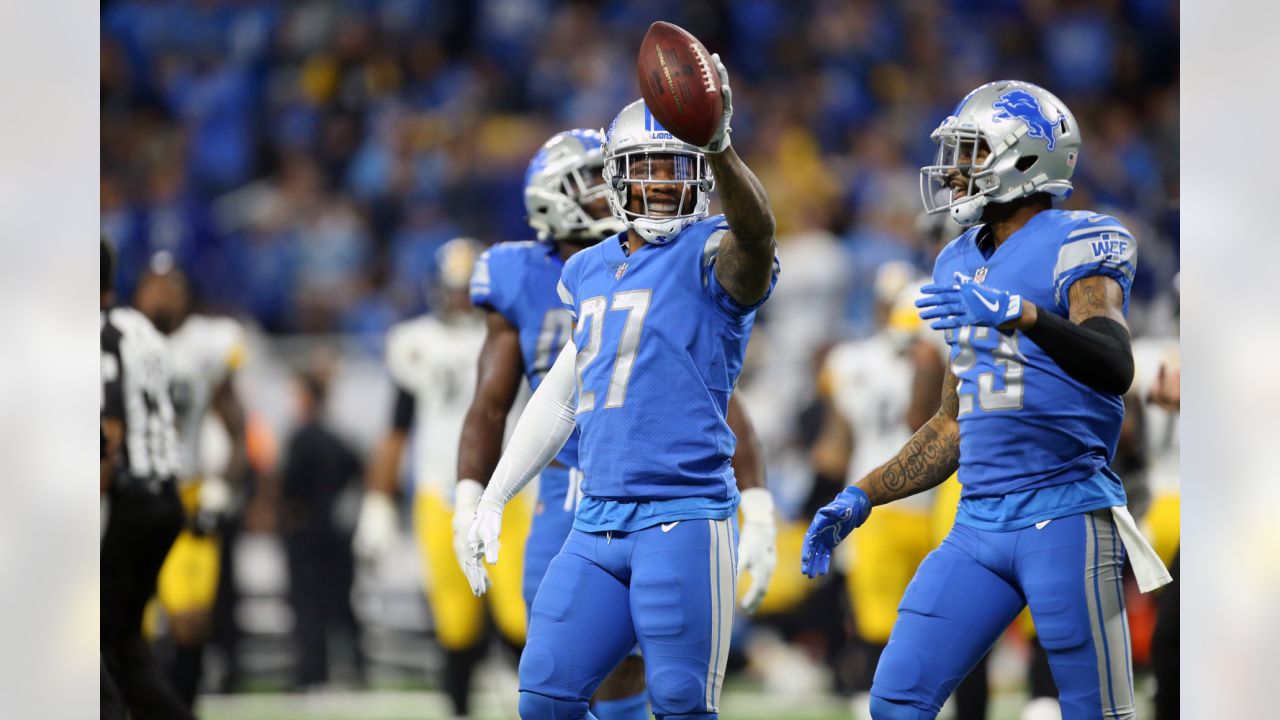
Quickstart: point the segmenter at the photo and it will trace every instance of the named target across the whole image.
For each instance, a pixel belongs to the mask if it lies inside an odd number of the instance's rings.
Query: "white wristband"
[[[760,487],[746,489],[741,492],[740,508],[743,515],[744,522],[773,522],[773,518],[775,507],[772,496],[768,489]]]

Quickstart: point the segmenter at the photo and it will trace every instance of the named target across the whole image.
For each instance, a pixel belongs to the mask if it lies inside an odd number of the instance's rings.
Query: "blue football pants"
[[[601,681],[638,643],[645,658],[646,678],[653,713],[660,719],[717,718],[719,697],[727,660],[736,589],[736,518],[721,520],[691,520],[657,525],[635,532],[589,533],[573,529],[559,554],[551,562],[532,606],[527,643],[519,665],[522,720],[576,720],[587,717],[588,701]]]
[[[941,545],[924,559],[900,602],[898,617],[875,674],[872,690],[872,717],[876,720],[932,720],[953,690],[988,651],[1025,605],[1029,605],[1041,642],[1048,654],[1064,720],[1135,718],[1130,641],[1121,580],[1124,552],[1109,508],[1008,532],[984,531],[956,524]]]
[[[574,507],[565,508],[566,498],[570,489],[570,468],[547,466],[539,476],[539,494],[525,548],[523,585],[522,589],[527,611],[532,608],[534,598],[551,561],[560,551],[572,527],[574,516]]]

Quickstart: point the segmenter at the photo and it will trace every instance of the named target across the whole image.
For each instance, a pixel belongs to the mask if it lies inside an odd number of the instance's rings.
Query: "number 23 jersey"
[[[647,244],[629,256],[622,251],[625,234],[613,236],[571,257],[563,270],[559,291],[563,302],[575,319],[579,460],[585,476],[580,522],[593,500],[665,503],[662,520],[681,519],[670,502],[737,504],[736,484],[730,461],[737,442],[727,423],[727,405],[741,369],[758,305],[743,306],[732,299],[714,276],[716,251],[729,226],[721,214],[688,226],[668,245]],[[770,292],[778,276],[776,260]]]
[[[959,380],[960,480],[963,490],[957,522],[989,530],[1012,530],[1049,519],[1126,503],[1121,481],[1108,467],[1116,448],[1124,411],[1121,396],[1100,393],[1069,377],[1046,353],[1021,332],[1003,333],[993,328],[966,326],[947,332],[951,370]],[[1035,304],[1039,311],[1068,316],[1069,288],[1079,279],[1097,274],[1113,278],[1122,286],[1126,314],[1137,255],[1136,240],[1115,218],[1090,212],[1050,210],[1040,212],[995,250],[978,245],[984,225],[972,228],[945,247],[936,261],[933,282],[950,285],[968,279],[1019,295]]]

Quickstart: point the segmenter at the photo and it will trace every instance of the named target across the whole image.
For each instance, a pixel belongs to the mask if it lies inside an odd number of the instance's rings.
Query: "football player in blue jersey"
[[[525,177],[524,200],[530,226],[538,233],[539,242],[507,242],[492,247],[478,260],[471,287],[472,304],[486,309],[487,332],[479,360],[477,390],[462,428],[454,515],[455,549],[464,568],[471,557],[466,535],[484,486],[475,477],[487,482],[499,460],[506,421],[524,377],[535,391],[573,331],[573,323],[556,290],[564,263],[577,252],[623,230],[625,225],[612,214],[601,174],[603,134],[595,130],[579,129],[561,132],[549,139],[532,159]],[[571,529],[583,475],[578,462],[578,444],[575,432],[539,476],[538,499],[524,557],[524,599],[529,608],[550,562],[559,551]],[[648,717],[642,657],[633,653],[603,681],[593,697],[592,712],[602,720],[642,720]],[[728,423],[743,441],[734,457],[735,474],[742,490],[764,485],[754,437],[745,413],[731,400]],[[754,583],[746,603],[753,605],[760,601],[776,558],[770,554],[752,567]],[[482,566],[471,573],[476,593],[484,592],[489,580]],[[771,553],[773,533],[771,514],[761,538]]]
[[[736,441],[725,417],[758,307],[768,298],[777,276],[773,218],[762,186],[730,146],[728,132],[732,109],[727,73],[717,59],[726,109],[709,146],[695,147],[666,132],[640,100],[623,108],[606,133],[603,173],[612,210],[628,229],[570,257],[563,270],[557,292],[576,323],[573,334],[529,402],[480,501],[470,531],[469,573],[498,560],[502,506],[550,462],[577,428],[582,497],[567,540],[548,568],[532,606],[528,639],[520,664],[520,713],[525,720],[594,718],[587,703],[605,675],[638,643],[643,654],[650,703],[657,718],[715,718],[728,653],[737,571],[758,550],[761,519],[772,515],[772,503],[764,489],[738,492],[731,460]],[[706,216],[713,178],[719,187],[726,215]],[[740,499],[743,507],[742,545],[737,546],[735,515]]]
[[[531,160],[525,178],[525,210],[540,242],[503,242],[484,253],[477,262],[471,285],[471,303],[485,309],[488,326],[478,368],[476,394],[463,424],[458,459],[458,482],[454,508],[454,543],[461,566],[471,559],[467,531],[484,486],[473,477],[488,481],[502,453],[503,431],[523,377],[536,389],[573,331],[573,321],[555,291],[565,262],[578,252],[625,228],[610,210],[600,170],[603,166],[602,135],[592,129],[575,129],[552,136]],[[525,544],[524,589],[526,606],[531,606],[548,566],[570,532],[582,481],[575,432],[539,476],[538,499],[529,536]],[[643,719],[649,716],[644,694],[644,661],[632,654],[596,689],[592,711],[603,720]],[[762,471],[755,453],[755,440],[746,415],[731,400],[730,425],[743,442],[733,460],[740,488],[763,487]],[[770,554],[752,568],[755,581],[748,603],[759,603],[774,565],[772,515],[766,515],[769,526],[760,536]],[[483,566],[473,565],[469,574],[474,592],[483,593],[490,582]]]
[[[1169,574],[1135,528],[1120,480],[1107,466],[1115,451],[1134,365],[1125,317],[1137,254],[1134,237],[1116,219],[1095,213],[1054,210],[1052,200],[1068,196],[1082,136],[1074,117],[1060,100],[1037,85],[1001,80],[971,91],[931,135],[939,147],[936,163],[921,169],[922,197],[929,213],[947,212],[967,230],[942,250],[920,305],[935,329],[946,330],[951,353],[940,409],[893,458],[845,490],[817,513],[806,536],[801,569],[811,577],[827,572],[833,548],[871,515],[872,508],[938,485],[957,469],[963,489],[954,527],[941,546],[923,561],[900,603],[897,620],[874,677],[871,715],[878,720],[934,719],[944,701],[1025,605],[1029,606],[1052,667],[1064,720],[1135,717],[1129,638],[1121,584],[1122,564],[1126,549],[1143,592],[1167,582]]]

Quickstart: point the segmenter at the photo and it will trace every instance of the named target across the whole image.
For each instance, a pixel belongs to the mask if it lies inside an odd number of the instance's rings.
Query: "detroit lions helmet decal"
[[[968,94],[930,136],[938,146],[934,163],[921,168],[920,185],[922,200],[927,214],[946,212],[959,224],[966,227],[979,223],[988,203],[1006,203],[1040,192],[1059,199],[1068,197],[1073,189],[1070,179],[1077,163],[1081,133],[1070,110],[1054,95],[1034,84],[1012,80],[984,84]]]
[[[1005,120],[1022,120],[1027,126],[1027,136],[1045,140],[1047,144],[1047,148],[1051,153],[1055,148],[1054,129],[1062,117],[1060,111],[1058,120],[1050,120],[1044,113],[1037,98],[1026,90],[1017,88],[1003,94],[991,106],[1000,111],[993,116],[993,121],[998,122]]]

